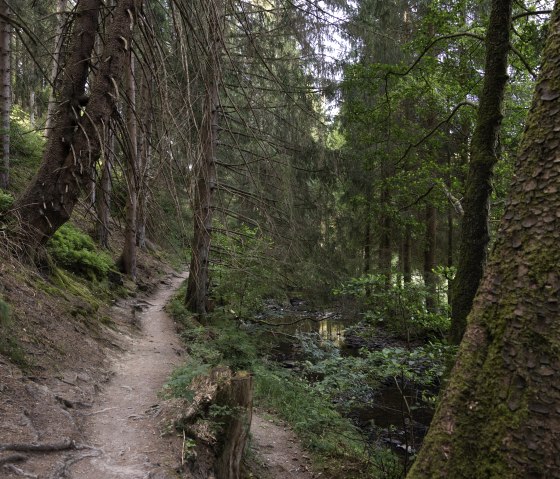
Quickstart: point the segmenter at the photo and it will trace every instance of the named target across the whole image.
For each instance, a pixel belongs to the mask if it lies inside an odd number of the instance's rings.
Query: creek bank
[[[349,315],[336,310],[317,310],[308,306],[306,301],[299,299],[282,305],[270,301],[265,304],[265,309],[254,318],[256,323],[270,329],[270,333],[280,338],[271,356],[271,360],[306,380],[315,388],[330,380],[339,381],[337,377],[331,378],[332,368],[323,369],[317,365],[331,362],[335,367],[334,375],[341,372],[336,370],[336,361],[340,360],[341,367],[346,359],[359,361],[369,353],[377,354],[381,368],[381,361],[396,362],[401,352],[405,363],[401,372],[397,364],[387,370],[387,376],[379,378],[374,384],[346,390],[330,387],[331,400],[342,414],[350,419],[362,432],[368,448],[388,448],[399,455],[406,465],[420,448],[434,412],[434,400],[439,390],[439,377],[434,376],[434,382],[421,384],[413,380],[432,373],[432,359],[408,356],[408,351],[416,351],[427,343],[419,338],[408,342],[379,326],[372,327],[359,320],[356,315]],[[382,356],[387,351],[387,358]]]

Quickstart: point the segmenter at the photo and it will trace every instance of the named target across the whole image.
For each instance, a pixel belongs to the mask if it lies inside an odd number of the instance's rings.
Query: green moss
[[[56,264],[61,267],[92,281],[101,281],[106,280],[109,272],[115,270],[115,266],[114,262],[110,256],[104,252],[98,250],[92,238],[88,235],[67,223],[60,228],[48,242],[47,248]]]

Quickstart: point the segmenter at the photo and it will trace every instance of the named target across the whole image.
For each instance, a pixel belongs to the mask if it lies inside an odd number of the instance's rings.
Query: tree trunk
[[[388,211],[390,200],[390,193],[388,187],[384,185],[381,193],[380,204],[381,215],[380,222],[379,255],[379,269],[381,273],[385,278],[385,283],[387,287],[390,287],[392,279],[391,276],[392,257],[391,240],[391,231],[392,223],[390,214]],[[388,173],[384,172],[384,179],[388,178]],[[384,165],[381,169],[387,169]]]
[[[10,50],[11,32],[11,28],[8,22],[0,20],[0,71],[1,93],[2,103],[0,107],[0,138],[2,157],[2,161],[0,165],[0,188],[8,189],[9,184],[10,156],[10,116],[12,96],[11,87],[11,54]],[[0,0],[0,12],[4,17],[8,17],[10,12],[6,2]]]
[[[96,197],[97,229],[96,239],[101,247],[105,248],[109,248],[110,216],[111,175],[112,170],[114,150],[114,134],[109,123],[106,127],[104,135],[104,148],[102,169],[100,181],[97,188]]]
[[[558,320],[560,312],[560,249],[558,245],[560,238],[560,170],[558,159],[560,140],[560,2],[556,1],[544,54],[544,62],[515,167],[515,175],[495,245],[474,302],[455,366],[425,441],[408,479],[432,479],[445,478],[464,479],[487,478],[491,479],[560,478],[560,443],[558,439],[560,428],[560,326]]]
[[[238,372],[231,380],[219,389],[217,397],[216,404],[223,407],[227,407],[230,411],[221,421],[223,423],[218,455],[215,466],[217,479],[239,479],[241,475],[241,463],[249,434],[252,417],[252,402],[253,394],[252,377],[246,372]]]
[[[409,225],[406,225],[405,228],[403,242],[403,258],[402,262],[403,272],[403,280],[405,284],[410,284],[412,281],[412,276],[411,253],[411,229]]]
[[[114,11],[114,18],[109,28],[102,58],[91,91],[91,96],[83,114],[80,109],[83,104],[86,81],[90,67],[89,63],[97,30],[101,0],[82,0],[78,2],[72,44],[61,84],[61,103],[53,118],[53,134],[49,136],[39,171],[23,195],[16,201],[14,208],[20,219],[20,238],[29,254],[33,255],[39,245],[47,241],[61,225],[68,220],[82,190],[88,183],[92,166],[98,160],[102,147],[98,130],[99,126],[107,123],[115,110],[118,93],[117,85],[124,75],[128,48],[133,33],[129,14],[136,11],[139,0],[121,0]]]
[[[432,313],[437,310],[437,277],[433,271],[436,265],[435,257],[436,245],[436,233],[437,229],[436,212],[436,208],[431,204],[426,204],[426,210],[425,225],[426,229],[424,247],[424,267],[423,276],[426,289],[426,310]]]
[[[55,96],[57,88],[56,87],[60,69],[60,65],[63,41],[63,33],[65,22],[65,14],[67,6],[67,0],[57,0],[57,7],[56,11],[57,15],[57,25],[54,43],[54,47],[52,59],[51,74],[50,78],[51,86],[48,103],[46,124],[45,129],[45,136],[49,137],[49,133],[52,127],[52,120],[57,105]]]
[[[120,263],[122,272],[129,275],[134,279],[136,276],[136,234],[138,202],[138,141],[136,117],[136,91],[134,73],[134,59],[131,49],[129,49],[128,67],[126,74],[126,110],[127,132],[126,144],[127,146],[125,154],[126,158],[126,172],[127,196],[125,216],[125,223],[124,246]]]
[[[465,329],[466,319],[483,273],[489,239],[488,221],[489,209],[489,200],[492,190],[491,180],[493,175],[493,168],[497,160],[496,147],[498,133],[502,118],[502,108],[505,88],[507,81],[508,53],[510,46],[510,32],[512,12],[512,0],[493,0],[489,23],[486,36],[486,50],[485,73],[483,89],[480,99],[476,126],[471,145],[471,160],[467,177],[464,201],[464,212],[460,240],[457,273],[452,286],[452,323],[450,337],[452,342],[459,343]]]
[[[216,161],[215,157],[218,134],[218,117],[220,73],[220,60],[223,38],[223,30],[221,25],[223,21],[223,7],[222,0],[215,0],[209,4],[209,32],[208,36],[209,50],[207,63],[205,100],[201,132],[202,155],[195,164],[197,183],[196,182],[194,213],[194,232],[192,244],[192,254],[189,277],[185,301],[188,309],[196,314],[205,315],[209,276],[209,255],[211,238],[212,218],[212,200],[216,186]]]

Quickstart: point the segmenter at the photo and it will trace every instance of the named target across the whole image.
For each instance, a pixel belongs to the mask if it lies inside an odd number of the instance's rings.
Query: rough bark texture
[[[253,383],[251,375],[246,372],[238,372],[234,374],[226,367],[216,367],[208,375],[195,377],[188,388],[194,393],[193,398],[176,419],[176,425],[184,429],[188,436],[196,440],[196,451],[187,465],[188,477],[195,479],[207,479],[213,477],[217,479],[240,479],[241,462],[248,438],[252,416]],[[211,405],[216,405],[221,412],[219,416],[210,417],[209,413]],[[219,423],[218,431],[215,430]]]
[[[185,302],[188,309],[196,314],[205,315],[209,277],[209,258],[212,223],[212,201],[216,185],[216,160],[215,156],[218,137],[218,120],[220,72],[220,60],[223,38],[222,24],[223,20],[223,5],[221,0],[214,0],[209,4],[208,19],[209,23],[208,36],[209,43],[206,78],[206,91],[202,124],[201,129],[201,141],[202,153],[195,165],[196,179],[194,214],[194,229],[189,277]]]
[[[505,88],[508,78],[507,72],[512,10],[512,0],[493,0],[486,38],[485,76],[482,93],[480,97],[476,128],[474,132],[471,147],[471,160],[467,177],[464,201],[464,212],[460,240],[457,273],[452,286],[452,323],[450,337],[452,342],[459,343],[465,329],[466,319],[481,279],[487,256],[489,237],[488,223],[489,201],[492,190],[491,182],[493,174],[493,168],[497,160],[496,147],[499,129],[502,119],[502,108]]]
[[[9,184],[10,154],[10,136],[9,132],[10,126],[11,96],[11,57],[10,46],[11,28],[8,22],[0,21],[0,78],[1,86],[0,125],[0,137],[2,160],[0,164],[0,188],[6,189]],[[0,13],[5,17],[9,17],[9,7],[4,1],[0,1]]]
[[[485,479],[560,478],[560,331],[559,312],[560,284],[560,162],[559,158],[560,133],[560,3],[556,2],[544,55],[544,63],[531,108],[516,165],[516,173],[496,242],[475,300],[455,366],[423,447],[407,479]]]
[[[238,372],[231,381],[219,390],[217,404],[229,408],[231,412],[222,420],[222,438],[216,463],[216,479],[239,479],[241,475],[241,463],[249,433],[252,416],[252,395],[253,391],[252,378],[248,373]]]
[[[101,177],[97,187],[95,208],[96,207],[97,220],[96,231],[96,238],[100,246],[107,249],[109,246],[110,220],[111,181],[111,175],[113,162],[114,142],[114,135],[109,125],[107,125],[103,139],[104,143],[104,148]]]
[[[115,110],[119,80],[123,78],[127,63],[126,56],[132,33],[129,11],[134,13],[140,0],[123,0],[118,3],[108,32],[103,55],[91,91],[89,102],[85,110],[80,108],[84,94],[90,59],[97,30],[101,0],[80,0],[74,25],[73,40],[61,83],[61,103],[53,119],[53,134],[49,136],[39,171],[24,194],[16,201],[14,210],[21,220],[20,238],[27,245],[27,250],[31,255],[39,245],[47,241],[61,225],[68,220],[83,188],[88,184],[94,162],[98,160],[102,146],[101,135],[102,129]]]
[[[51,75],[50,79],[52,86],[49,97],[46,125],[46,136],[49,136],[52,123],[53,116],[57,106],[55,94],[57,90],[56,86],[59,75],[63,41],[63,32],[65,21],[64,15],[67,7],[67,0],[57,0],[57,26],[54,43],[54,48],[51,69]]]
[[[127,133],[126,144],[127,146],[125,154],[126,158],[126,174],[127,196],[125,211],[125,223],[124,246],[120,261],[121,271],[134,279],[136,276],[136,237],[138,202],[138,141],[136,117],[136,91],[134,73],[134,59],[131,51],[129,51],[128,62],[128,66],[126,74],[126,86],[127,94],[125,99],[126,105],[126,113]]]

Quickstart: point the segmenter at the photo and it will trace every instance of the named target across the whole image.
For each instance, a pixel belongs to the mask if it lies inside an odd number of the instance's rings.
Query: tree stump
[[[216,464],[216,479],[239,479],[242,459],[250,428],[252,417],[252,405],[253,389],[252,376],[248,373],[243,371],[237,373],[229,381],[219,388],[216,401],[217,406],[224,406],[227,410],[223,417],[222,436],[219,440],[218,454]]]

